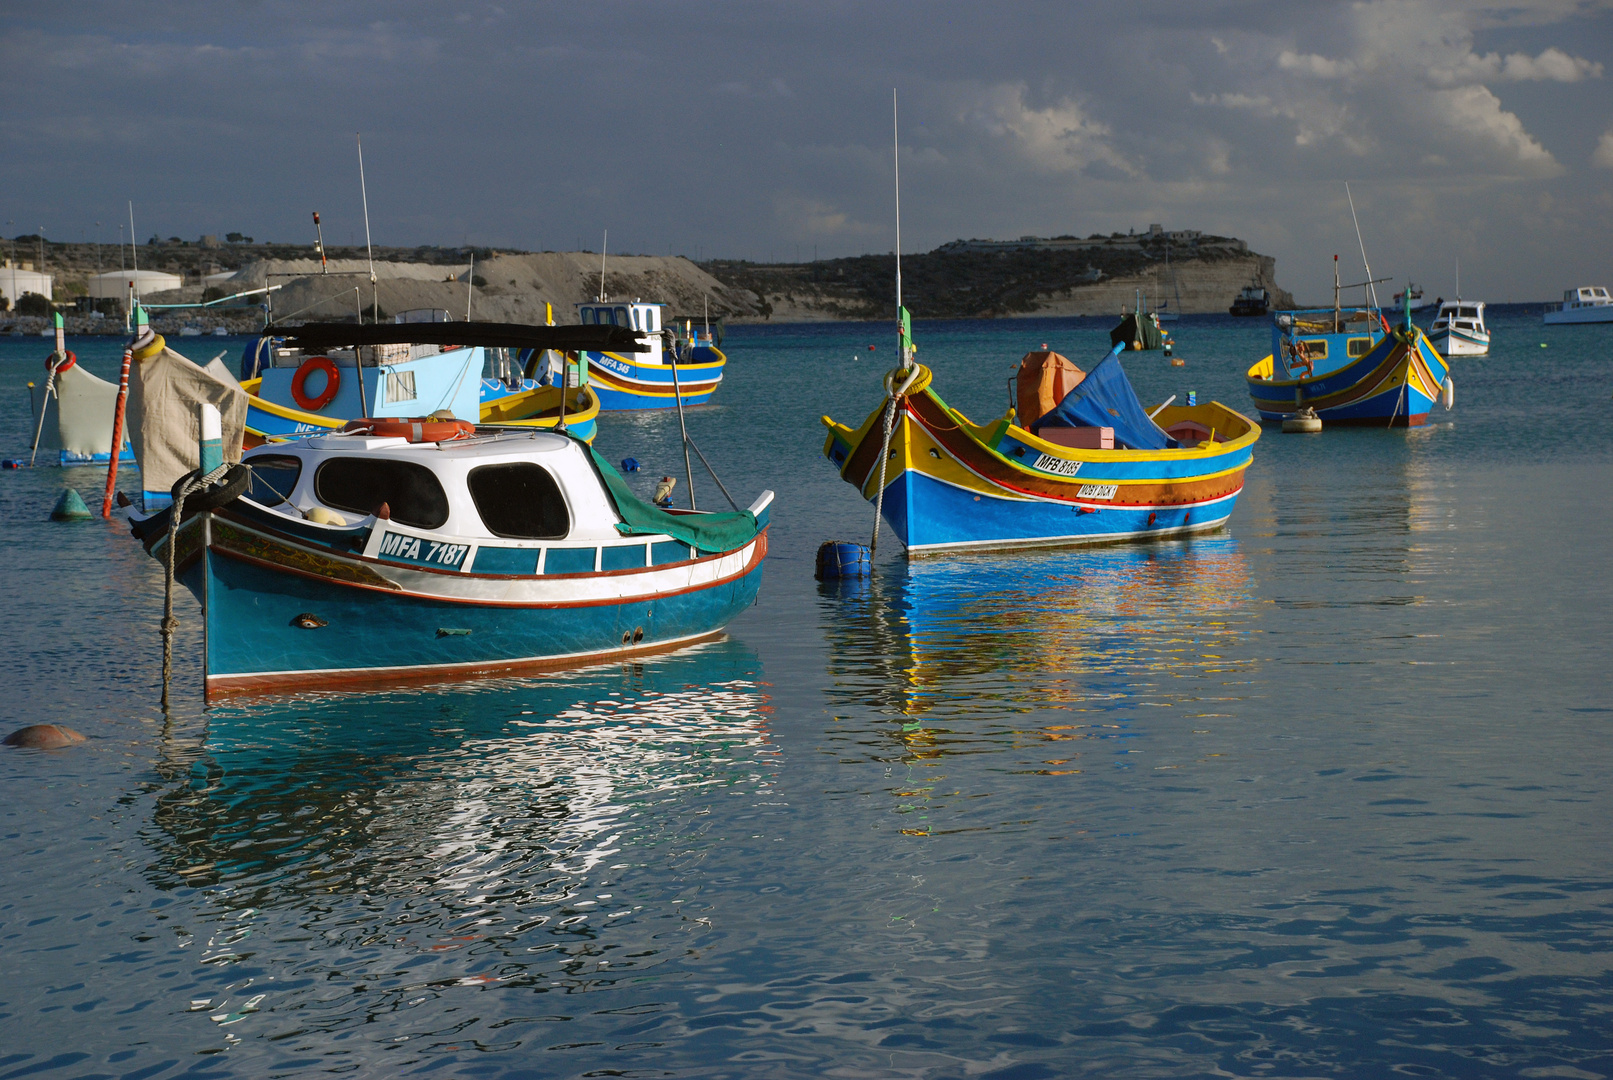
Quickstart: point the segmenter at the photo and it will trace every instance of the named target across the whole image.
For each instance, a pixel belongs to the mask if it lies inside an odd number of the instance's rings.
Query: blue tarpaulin
[[[1149,417],[1128,380],[1119,361],[1118,348],[1109,353],[1056,407],[1033,424],[1031,429],[1034,434],[1044,427],[1108,427],[1113,429],[1116,447],[1154,450],[1168,448],[1170,438]]]

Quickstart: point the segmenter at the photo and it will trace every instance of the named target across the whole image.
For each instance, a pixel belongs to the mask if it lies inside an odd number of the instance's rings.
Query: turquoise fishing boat
[[[595,349],[585,351],[588,377],[604,411],[666,409],[678,407],[680,395],[683,406],[707,404],[723,378],[726,356],[709,335],[687,320],[680,335],[676,326],[663,324],[662,304],[638,302],[614,303],[599,301],[578,304],[580,321],[584,327],[614,327],[619,332],[630,332],[641,345],[637,350]]]
[[[1119,344],[1089,373],[1053,352],[1033,352],[1021,360],[1016,407],[994,422],[979,425],[941,399],[931,386],[931,370],[914,362],[886,375],[886,399],[855,429],[823,416],[828,433],[823,452],[844,478],[875,504],[911,555],[964,548],[1017,547],[1149,539],[1206,531],[1222,526],[1233,510],[1260,426],[1220,403],[1165,404],[1145,411],[1118,360],[1124,346]],[[907,313],[902,313],[904,359],[908,358]]]
[[[478,429],[462,421],[412,422],[364,421],[345,433],[313,436],[250,450],[220,483],[186,499],[181,524],[171,530],[173,508],[134,519],[131,526],[152,556],[175,564],[177,576],[199,599],[205,622],[205,685],[208,694],[464,677],[575,665],[679,647],[714,635],[755,599],[760,585],[772,492],[766,490],[743,512],[718,514],[667,511],[639,499],[605,460],[579,439],[551,432]]]
[[[1454,386],[1447,361],[1411,319],[1407,297],[1400,324],[1393,329],[1376,307],[1291,310],[1276,313],[1271,324],[1271,353],[1251,367],[1245,375],[1250,395],[1263,421],[1284,421],[1310,409],[1325,424],[1404,427],[1425,425],[1436,403],[1449,410],[1454,404]]]

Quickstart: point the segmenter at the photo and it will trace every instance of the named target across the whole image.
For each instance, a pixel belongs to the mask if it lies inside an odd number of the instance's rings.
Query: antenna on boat
[[[133,279],[130,290],[133,295],[132,299],[137,299],[139,295],[137,284],[139,280],[138,273],[138,255],[132,206],[132,199],[128,204],[130,227],[130,248],[132,264],[132,275]],[[131,301],[126,307],[126,332],[130,329],[130,319],[134,305]]]
[[[601,254],[601,281],[598,302],[604,303],[606,299],[605,284],[606,251],[608,247],[608,229],[605,229],[603,233],[602,249]]]
[[[893,149],[895,192],[895,219],[896,299],[898,310],[899,347],[901,364],[904,371],[911,366],[910,344],[903,330],[902,310],[903,306],[900,258],[901,247],[900,228],[899,130],[897,104],[897,91],[893,87]],[[876,543],[877,541],[877,521],[876,523]]]
[[[377,280],[374,270],[370,224],[367,208],[367,190],[364,173],[361,135],[356,134],[364,218],[366,233],[366,244],[370,283],[372,284],[372,320],[379,324],[379,314]],[[362,377],[359,381],[362,389]]]
[[[471,253],[469,270],[467,274],[467,282],[468,286],[467,297],[467,311],[466,322],[471,321],[472,306],[474,291],[474,249]]]
[[[1461,298],[1460,283],[1460,271],[1459,256],[1455,260],[1456,292],[1456,298],[1459,303]]]
[[[1376,308],[1379,306],[1370,270],[1355,209],[1353,205],[1353,197],[1350,192],[1349,185],[1346,180],[1346,191],[1352,215],[1352,221],[1354,225],[1360,247],[1371,297],[1372,307]]]

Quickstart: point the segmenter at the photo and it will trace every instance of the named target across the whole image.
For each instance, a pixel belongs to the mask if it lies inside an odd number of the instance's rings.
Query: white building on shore
[[[151,294],[177,289],[182,286],[182,278],[175,274],[150,270],[111,271],[89,276],[87,283],[89,296],[98,299],[106,298],[127,301],[132,286],[135,298],[140,298]]]
[[[8,259],[0,265],[0,292],[10,303],[13,308],[20,297],[27,293],[35,293],[48,299],[52,297],[53,280],[52,275],[35,271],[31,262],[18,263]]]

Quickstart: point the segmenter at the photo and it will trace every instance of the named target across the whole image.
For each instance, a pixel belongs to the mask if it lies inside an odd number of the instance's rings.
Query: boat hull
[[[1414,327],[1383,336],[1368,353],[1333,371],[1315,377],[1275,378],[1271,355],[1251,367],[1245,377],[1253,403],[1264,421],[1277,422],[1293,417],[1301,408],[1312,408],[1325,424],[1395,427],[1426,425],[1434,405],[1441,401],[1450,373],[1445,359],[1421,331]]]
[[[1476,333],[1451,330],[1436,333],[1430,336],[1430,341],[1438,352],[1444,357],[1487,355],[1490,347],[1490,336],[1488,332]]]
[[[1081,451],[1053,445],[1003,419],[988,427],[973,424],[925,388],[904,397],[893,428],[880,512],[912,555],[975,548],[1012,548],[1154,539],[1219,528],[1232,513],[1260,428],[1234,411],[1217,404],[1169,408],[1160,414],[1162,425],[1200,424],[1207,438],[1198,446],[1159,451],[1102,450]],[[871,502],[880,490],[879,462],[883,433],[882,410],[876,410],[857,432],[824,418],[829,433],[823,452]]]
[[[675,648],[716,634],[757,597],[767,542],[765,531],[735,551],[637,570],[521,577],[419,569],[341,551],[274,531],[225,511],[192,517],[182,529],[177,555],[185,569],[182,579],[201,599],[206,630],[206,691],[208,695],[456,678],[566,667]]]
[[[1613,322],[1613,304],[1594,305],[1564,310],[1549,310],[1544,313],[1542,321],[1546,324],[1585,324]]]
[[[636,359],[634,354],[586,352],[591,386],[598,397],[602,411],[629,411],[676,408],[680,394],[684,407],[708,403],[722,379],[727,357],[715,346],[703,346],[695,350],[692,360],[676,365],[677,383],[673,382],[673,365],[669,363],[649,364]]]

